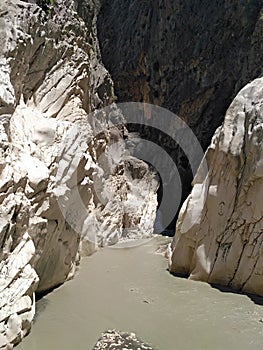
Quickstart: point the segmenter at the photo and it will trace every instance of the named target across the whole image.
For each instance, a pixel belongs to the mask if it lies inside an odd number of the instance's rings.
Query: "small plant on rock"
[[[39,5],[46,13],[50,13],[52,9],[52,5],[54,1],[55,0],[39,0],[38,5],[39,3]]]

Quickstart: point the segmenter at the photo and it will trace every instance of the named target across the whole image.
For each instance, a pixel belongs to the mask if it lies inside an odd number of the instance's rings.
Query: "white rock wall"
[[[93,253],[97,248],[127,238],[148,237],[152,234],[157,202],[156,196],[157,180],[146,164],[130,156],[123,141],[126,130],[122,125],[124,121],[123,117],[115,106],[110,107],[111,116],[121,124],[115,127],[105,112],[98,110],[113,102],[113,85],[108,73],[100,62],[95,25],[96,10],[88,23],[84,23],[76,11],[74,1],[56,1],[49,13],[44,13],[37,5],[16,0],[0,2],[0,144],[0,278],[4,275],[12,259],[15,269],[0,281],[0,316],[0,349],[12,348],[28,331],[34,314],[34,291],[43,292],[58,285],[73,276],[75,268],[81,256]],[[17,297],[9,301],[12,296],[10,288],[17,283],[23,284],[22,277],[28,274],[28,289],[18,289]]]
[[[201,168],[194,181],[192,192],[182,207],[177,224],[175,237],[169,251],[170,257],[169,268],[172,273],[186,275],[193,279],[228,286],[236,290],[263,295],[263,175],[263,78],[259,78],[244,87],[234,100],[227,112],[223,126],[218,129],[206,154],[206,158],[209,169],[207,176],[203,178]]]

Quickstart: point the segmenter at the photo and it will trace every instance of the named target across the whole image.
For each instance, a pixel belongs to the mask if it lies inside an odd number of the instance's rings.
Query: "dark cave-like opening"
[[[159,181],[159,187],[157,192],[158,208],[155,224],[155,229],[156,233],[160,233],[167,236],[173,236],[175,231],[176,222],[178,217],[181,206],[191,191],[191,184],[193,177],[192,170],[186,155],[178,143],[168,135],[161,131],[149,126],[137,124],[126,124],[128,131],[132,134],[138,134],[137,143],[135,146],[134,154],[137,158],[141,159],[150,165],[157,174]],[[148,159],[151,159],[151,161],[141,158],[140,149],[140,139],[150,141],[149,152],[151,152],[151,143],[153,143],[162,149],[166,153],[168,154],[178,172],[179,177],[174,174],[175,170],[168,167],[163,158],[153,152]],[[167,200],[167,193],[169,196],[168,204],[169,216],[163,208],[162,202]],[[180,188],[180,194],[170,190],[176,188]],[[165,175],[166,179],[165,183],[160,173],[161,172]],[[179,182],[179,184],[173,182]],[[166,197],[164,198],[165,193]]]

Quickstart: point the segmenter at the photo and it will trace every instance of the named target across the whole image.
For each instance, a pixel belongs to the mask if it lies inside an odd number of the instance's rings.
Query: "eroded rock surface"
[[[157,182],[153,173],[145,163],[130,156],[125,147],[124,138],[127,138],[127,131],[123,126],[124,118],[114,104],[105,111],[99,110],[113,102],[113,83],[108,73],[101,63],[96,34],[96,24],[97,4],[92,2],[56,1],[43,11],[34,1],[24,2],[17,0],[7,0],[0,3],[0,36],[1,40],[0,57],[1,74],[0,87],[0,241],[1,274],[5,272],[11,258],[16,268],[2,285],[3,301],[7,302],[3,307],[5,327],[0,329],[1,346],[7,348],[22,338],[30,327],[25,324],[26,320],[30,323],[34,313],[33,306],[33,295],[35,291],[42,292],[60,284],[72,276],[81,255],[92,254],[98,247],[115,243],[121,239],[152,235],[157,202],[156,198]],[[30,293],[26,290],[9,302],[10,293],[9,286],[19,282],[25,273],[29,274]],[[25,259],[23,252],[16,251],[23,243],[25,235],[32,246],[30,259]],[[31,316],[20,321],[25,312],[32,312]],[[9,329],[14,331],[9,337]],[[38,275],[39,283],[35,283]]]
[[[35,302],[34,293],[39,279],[35,271],[30,264],[35,252],[35,248],[32,240],[26,232],[18,245],[7,258],[1,261],[0,266],[0,349],[12,348],[12,346],[16,344],[27,334],[30,329],[35,312]]]
[[[182,207],[177,224],[176,234],[170,249],[170,269],[172,273],[188,275],[192,279],[228,286],[236,290],[263,295],[263,254],[262,250],[263,228],[263,209],[262,205],[263,185],[263,77],[247,85],[236,97],[227,112],[223,126],[218,129],[206,154],[209,171],[205,179],[202,174],[202,166],[196,176],[192,192]]]
[[[222,123],[226,110],[234,97],[246,83],[262,74],[262,65],[263,53],[262,38],[263,22],[261,1],[249,0],[243,3],[238,0],[231,1],[209,1],[199,0],[179,1],[168,0],[164,2],[154,0],[150,2],[138,0],[102,0],[102,6],[99,16],[98,32],[102,51],[103,61],[113,77],[117,95],[121,101],[142,101],[159,105],[167,108],[185,120],[197,135],[203,146],[208,147],[215,130]]]

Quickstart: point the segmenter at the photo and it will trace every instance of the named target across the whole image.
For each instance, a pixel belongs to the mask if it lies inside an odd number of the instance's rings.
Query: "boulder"
[[[121,332],[114,330],[110,330],[104,333],[103,333],[101,337],[93,348],[93,350],[101,350],[103,349],[108,350],[112,349],[117,350],[123,350],[127,349],[132,350],[153,350],[153,348],[139,340],[135,334],[133,333],[125,332]]]

